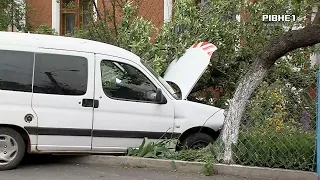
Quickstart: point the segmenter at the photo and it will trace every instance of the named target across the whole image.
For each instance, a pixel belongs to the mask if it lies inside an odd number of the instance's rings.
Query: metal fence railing
[[[289,81],[277,80],[272,82],[267,80],[261,85],[259,89],[252,97],[246,108],[241,124],[238,142],[233,149],[233,159],[236,164],[251,166],[291,169],[293,170],[316,171],[316,139],[317,95],[316,84],[309,87],[303,87],[297,88]]]

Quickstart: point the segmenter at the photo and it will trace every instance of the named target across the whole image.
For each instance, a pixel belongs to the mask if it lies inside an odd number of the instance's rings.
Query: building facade
[[[71,2],[84,11],[84,4],[89,0],[25,0],[29,8],[26,13],[27,15],[27,22],[31,30],[36,30],[41,25],[47,25],[56,31],[59,35],[63,35],[72,29],[77,28],[81,28],[85,22],[82,11],[77,10],[70,8],[66,8],[65,5]],[[172,12],[172,6],[173,0],[141,0],[139,5],[138,12],[138,16],[141,16],[148,20],[151,20],[155,27],[160,28],[164,22],[170,20]],[[104,1],[106,6],[110,9],[110,0],[92,0],[96,4],[97,8],[100,13],[103,12],[104,6],[103,1]],[[116,8],[115,13],[120,17],[120,10]],[[96,14],[95,9],[93,6],[92,10],[95,16]],[[93,2],[89,3],[93,4]]]

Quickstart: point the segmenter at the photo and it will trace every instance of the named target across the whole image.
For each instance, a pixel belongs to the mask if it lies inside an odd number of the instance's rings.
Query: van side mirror
[[[155,102],[157,102],[159,104],[166,104],[167,102],[167,101],[163,94],[162,95],[162,90],[159,88],[157,88],[156,93]]]

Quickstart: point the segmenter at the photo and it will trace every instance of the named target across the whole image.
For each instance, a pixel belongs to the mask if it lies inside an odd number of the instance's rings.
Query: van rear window
[[[52,94],[63,95],[83,95],[87,92],[88,70],[88,64],[87,59],[83,57],[63,55],[51,54],[36,54],[34,82],[34,87],[33,92],[36,93]]]
[[[17,91],[26,92],[32,92],[32,81],[33,71],[34,53],[28,52],[14,51],[4,50],[0,50],[0,89],[3,90]]]

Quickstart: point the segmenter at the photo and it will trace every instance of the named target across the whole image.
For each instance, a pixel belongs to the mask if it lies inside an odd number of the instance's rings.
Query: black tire
[[[20,163],[22,160],[25,154],[26,150],[26,146],[24,141],[21,135],[16,131],[10,128],[1,128],[0,126],[0,138],[2,134],[3,135],[6,135],[12,137],[16,142],[18,147],[16,148],[18,149],[17,153],[15,157],[12,161],[7,164],[3,165],[2,166],[0,162],[0,171],[7,170],[15,169]]]
[[[199,133],[192,134],[187,137],[181,142],[182,148],[193,149],[199,149],[203,148],[207,146],[211,143],[211,144],[214,143],[215,139],[209,135],[204,133],[199,132]]]

